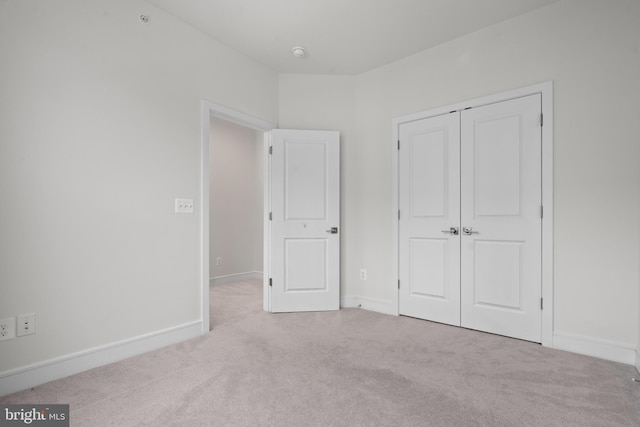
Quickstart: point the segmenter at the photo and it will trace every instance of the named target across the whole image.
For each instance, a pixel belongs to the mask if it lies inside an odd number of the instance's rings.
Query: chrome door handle
[[[454,227],[450,227],[450,229],[448,230],[441,230],[442,233],[445,233],[453,235],[458,235],[458,228]]]
[[[466,235],[479,234],[479,232],[477,231],[473,231],[471,227],[463,227],[463,234]]]
[[[338,233],[338,227],[333,227],[330,229],[325,231],[327,232],[325,233],[336,234]]]

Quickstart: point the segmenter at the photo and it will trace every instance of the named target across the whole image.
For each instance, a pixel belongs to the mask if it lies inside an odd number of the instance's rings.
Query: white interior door
[[[461,326],[537,342],[541,340],[541,96],[537,94],[517,99],[465,110],[461,114],[461,272]]]
[[[400,182],[399,201],[400,213],[399,228],[399,272],[400,276],[399,314],[460,326],[460,236],[458,232],[460,217],[460,150],[459,112],[447,114],[402,124],[399,129],[400,144],[399,159]]]
[[[271,206],[272,218],[270,222],[271,284],[270,299],[272,312],[314,311],[338,310],[340,300],[340,160],[339,133],[334,131],[273,130],[271,134]]]

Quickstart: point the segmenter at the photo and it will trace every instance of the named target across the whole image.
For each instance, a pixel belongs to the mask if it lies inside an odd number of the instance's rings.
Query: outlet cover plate
[[[0,341],[12,339],[16,336],[15,317],[10,317],[8,318],[0,319]]]
[[[28,313],[30,314],[25,314],[17,316],[17,335],[18,337],[26,335],[34,334],[36,331],[36,317],[35,313]]]

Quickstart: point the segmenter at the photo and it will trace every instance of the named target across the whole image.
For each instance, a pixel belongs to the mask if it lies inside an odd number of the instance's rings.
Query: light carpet
[[[211,287],[211,334],[1,398],[0,403],[70,403],[72,426],[484,426],[640,426],[640,385],[630,380],[636,372],[634,367],[542,347],[537,344],[405,317],[395,317],[357,309],[345,309],[335,312],[271,314],[262,311],[260,281],[248,281]]]

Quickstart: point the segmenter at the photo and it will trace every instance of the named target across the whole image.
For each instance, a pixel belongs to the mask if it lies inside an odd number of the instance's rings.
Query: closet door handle
[[[458,232],[458,228],[454,227],[450,227],[450,229],[448,230],[441,230],[442,233],[445,233],[453,235],[458,235],[459,231]]]
[[[479,234],[479,232],[477,231],[473,231],[471,227],[463,227],[463,234],[466,235]]]

